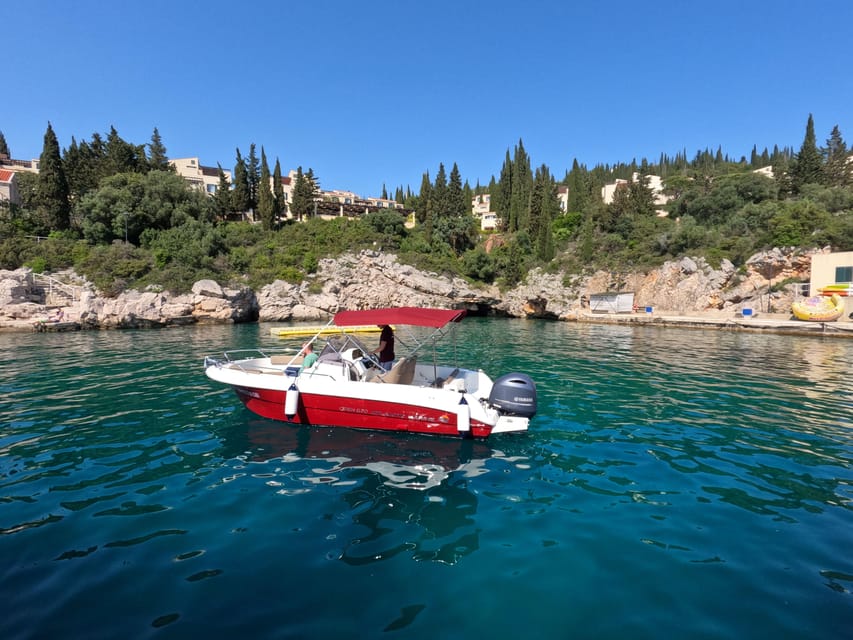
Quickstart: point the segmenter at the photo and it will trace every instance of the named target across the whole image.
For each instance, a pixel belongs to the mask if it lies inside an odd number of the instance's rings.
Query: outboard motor
[[[535,415],[537,408],[537,396],[535,384],[528,375],[520,373],[511,373],[502,376],[495,381],[489,397],[489,404],[505,414],[529,418]]]

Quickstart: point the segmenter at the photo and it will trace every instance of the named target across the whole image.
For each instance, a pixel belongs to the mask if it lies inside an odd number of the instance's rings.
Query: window
[[[853,282],[853,266],[840,266],[836,267],[835,274],[835,283],[848,283]]]

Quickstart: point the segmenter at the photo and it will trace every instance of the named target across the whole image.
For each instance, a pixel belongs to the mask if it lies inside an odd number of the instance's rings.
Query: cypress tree
[[[554,247],[552,229],[552,223],[559,210],[559,202],[557,196],[556,183],[550,175],[547,167],[543,164],[536,172],[532,188],[528,230],[537,258],[543,261],[550,261],[554,256]]]
[[[467,180],[466,180],[462,189],[462,213],[461,215],[469,217],[472,215],[472,205],[474,194],[474,192],[471,188]],[[482,192],[478,183],[477,192],[478,194]]]
[[[11,154],[4,135],[2,131],[0,131],[0,155],[4,155],[9,158],[11,158]]]
[[[256,147],[255,143],[251,143],[249,156],[246,162],[246,167],[249,193],[250,209],[255,210],[258,204],[260,177],[260,172],[259,163],[256,152]]]
[[[84,140],[78,145],[76,141],[72,136],[72,144],[65,153],[63,161],[70,192],[75,200],[96,189],[100,180],[104,176],[103,149],[99,137],[93,139],[92,146]]]
[[[58,140],[49,122],[44,138],[43,149],[40,157],[37,187],[37,201],[47,226],[49,230],[66,230],[70,228],[70,193],[60,154]]]
[[[317,184],[313,174],[313,170],[309,168],[308,173],[303,173],[301,165],[297,169],[293,190],[293,196],[291,204],[291,211],[294,217],[298,218],[300,221],[313,214],[314,199],[317,191]]]
[[[850,161],[850,156],[845,142],[842,137],[839,127],[835,124],[826,145],[822,152],[825,159],[824,172],[827,186],[835,187],[846,187],[853,184],[853,165]]]
[[[159,132],[155,126],[152,134],[151,141],[148,145],[149,150],[148,161],[149,169],[157,171],[169,171],[174,172],[175,168],[169,161],[166,150]]]
[[[282,183],[282,176],[280,162],[277,157],[273,175],[273,193],[275,216],[276,220],[278,220],[286,210],[286,206],[284,190]]]
[[[500,220],[504,229],[506,229],[509,221],[510,204],[512,191],[512,164],[509,149],[507,149],[504,162],[500,174],[499,181],[496,188],[491,194],[491,209],[496,213],[496,217]]]
[[[81,150],[75,139],[72,135],[71,145],[63,152],[63,163],[70,194],[72,198],[79,199],[85,192],[80,189],[83,180],[81,174],[83,167]]]
[[[232,211],[230,186],[226,175],[221,166],[222,165],[218,165],[218,175],[219,179],[218,186],[213,198],[214,209],[217,219],[222,220],[226,220],[228,216]]]
[[[649,178],[647,174],[640,172],[636,180],[632,180],[629,185],[628,191],[630,203],[630,214],[639,215],[651,216],[655,214],[654,192],[649,185]]]
[[[236,149],[236,161],[233,173],[233,189],[231,195],[231,206],[235,212],[244,213],[248,213],[251,208],[251,201],[249,189],[248,175],[245,161],[242,157],[239,148]],[[253,215],[249,218],[253,220]]]
[[[266,230],[272,230],[274,225],[275,215],[275,206],[271,186],[270,187],[271,177],[264,149],[262,145],[261,150],[261,169],[258,193],[258,213],[262,223],[262,227]]]
[[[572,167],[568,177],[568,191],[567,212],[580,212],[585,210],[586,206],[590,199],[589,196],[588,172],[574,159]]]
[[[139,172],[143,173],[147,171],[147,162],[137,147],[127,142],[120,137],[115,127],[111,127],[105,147],[105,167],[106,177],[120,173]]]
[[[791,170],[792,187],[795,193],[799,193],[802,187],[807,184],[823,184],[823,170],[821,154],[817,147],[812,114],[809,113],[804,140]]]
[[[448,214],[453,217],[464,217],[470,209],[470,198],[466,205],[464,192],[461,181],[461,176],[457,164],[454,163],[450,174],[448,188]]]
[[[309,168],[305,175],[307,180],[306,187],[306,192],[312,204],[319,195],[320,193],[320,184],[318,179],[313,172],[313,168],[309,167]]]
[[[432,196],[432,186],[428,172],[425,172],[422,177],[422,181],[418,198],[417,206],[415,214],[416,220],[419,224],[425,224],[428,218],[430,207],[430,203]]]
[[[519,143],[516,147],[512,167],[511,192],[507,230],[512,232],[527,229],[530,206],[530,198],[533,182],[533,177],[528,156],[523,146],[523,142],[519,139]]]
[[[431,193],[429,213],[434,224],[436,219],[447,216],[449,212],[448,188],[447,183],[446,172],[443,163],[440,163],[432,189]]]
[[[578,250],[578,256],[582,263],[588,263],[592,261],[595,253],[595,225],[591,211],[586,211],[584,216],[579,233]]]

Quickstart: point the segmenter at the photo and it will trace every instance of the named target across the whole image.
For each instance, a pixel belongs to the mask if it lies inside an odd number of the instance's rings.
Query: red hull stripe
[[[284,413],[285,391],[235,387],[238,397],[250,411],[266,418],[299,424],[395,431],[459,436],[456,412],[448,412],[393,402],[332,397],[314,394],[301,393],[299,397],[298,412],[291,421]],[[492,427],[473,419],[470,424],[470,435],[477,437],[488,437]]]

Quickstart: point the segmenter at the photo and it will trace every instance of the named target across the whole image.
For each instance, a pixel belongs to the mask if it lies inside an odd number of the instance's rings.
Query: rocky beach
[[[399,262],[393,254],[369,251],[321,260],[317,272],[299,284],[277,280],[255,291],[246,287],[230,288],[208,279],[196,282],[189,293],[175,295],[154,289],[125,291],[117,297],[105,298],[72,272],[53,274],[50,282],[62,283],[60,290],[45,285],[45,278],[26,268],[0,272],[0,330],[8,331],[151,328],[207,323],[325,321],[338,310],[390,306],[464,307],[474,314],[573,321],[616,322],[677,322],[699,326],[739,326],[815,329],[814,324],[794,321],[789,310],[800,291],[792,283],[809,282],[810,255],[822,250],[777,249],[753,255],[741,269],[724,260],[716,269],[702,259],[686,258],[669,262],[652,271],[632,273],[599,271],[583,276],[532,270],[520,285],[505,291],[494,285],[476,288],[462,278],[421,271]],[[615,291],[633,293],[634,313],[591,313],[589,302],[592,295]],[[840,330],[853,326],[846,314],[836,325]],[[62,322],[49,322],[51,315],[62,310]],[[749,309],[754,314],[745,318],[742,309]]]

